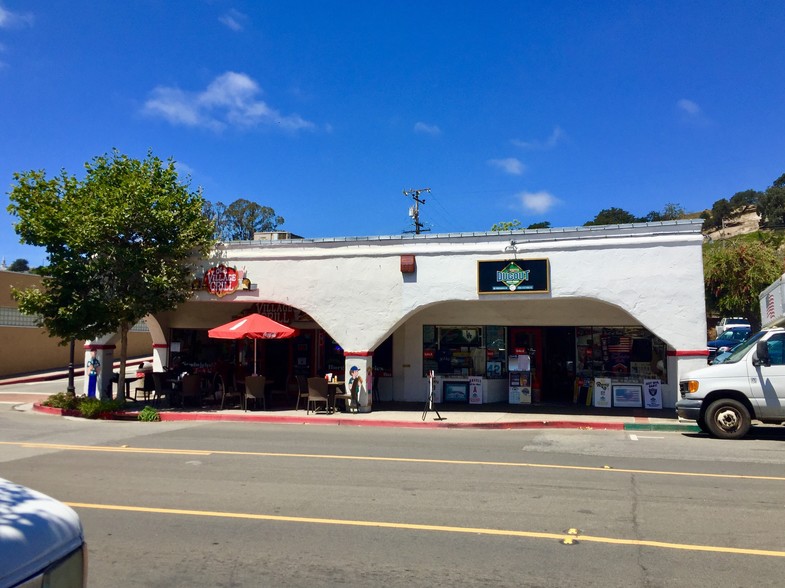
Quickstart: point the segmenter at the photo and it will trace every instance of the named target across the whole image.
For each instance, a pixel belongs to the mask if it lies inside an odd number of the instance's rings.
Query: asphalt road
[[[149,423],[88,421],[15,411],[0,405],[0,475],[48,493],[73,506],[83,519],[89,546],[89,586],[395,586],[781,586],[784,566],[785,427],[741,441],[721,441],[698,435],[567,430],[457,430],[371,429],[207,422]]]

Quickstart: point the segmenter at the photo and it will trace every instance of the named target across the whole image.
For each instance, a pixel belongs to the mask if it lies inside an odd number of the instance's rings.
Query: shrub
[[[76,396],[66,393],[59,393],[51,396],[41,403],[41,405],[62,409],[79,411],[84,418],[92,419],[101,418],[107,415],[118,411],[123,408],[123,400],[108,400],[102,401],[97,398],[82,396]]]
[[[159,412],[153,407],[148,405],[143,408],[138,414],[138,420],[146,422],[157,422],[161,420]]]
[[[82,398],[78,408],[84,418],[89,419],[97,419],[104,413],[108,412],[104,405],[105,404],[96,398]]]
[[[62,409],[78,409],[79,398],[72,394],[62,392],[50,396],[41,403],[45,406]]]

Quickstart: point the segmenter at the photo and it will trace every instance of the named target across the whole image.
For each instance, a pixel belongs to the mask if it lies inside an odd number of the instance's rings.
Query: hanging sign
[[[549,268],[548,259],[516,259],[510,260],[478,261],[478,294],[542,293],[550,291]]]
[[[236,268],[228,267],[221,264],[217,266],[209,269],[205,274],[203,280],[204,288],[211,294],[221,297],[233,293],[237,290],[245,272],[239,272]]]

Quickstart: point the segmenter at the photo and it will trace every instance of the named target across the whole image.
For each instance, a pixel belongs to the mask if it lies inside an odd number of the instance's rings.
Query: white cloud
[[[34,19],[33,15],[30,13],[18,13],[12,12],[0,6],[0,28],[6,28],[32,26]]]
[[[686,99],[681,99],[677,101],[677,106],[680,110],[688,115],[693,116],[698,116],[702,114],[702,110],[698,104],[690,100]]]
[[[158,87],[152,90],[148,99],[144,105],[143,112],[148,115],[162,118],[175,125],[206,128],[219,131],[227,127],[251,128],[261,125],[275,125],[290,131],[313,129],[315,125],[296,114],[284,115],[257,98],[262,90],[253,79],[243,73],[227,72],[215,78],[202,92],[187,92],[175,87]]]
[[[506,173],[512,175],[521,175],[525,170],[525,166],[519,159],[510,157],[512,158],[496,159],[488,160],[489,165],[500,169]]]
[[[549,137],[543,141],[539,140],[523,141],[525,140],[514,139],[511,141],[513,145],[523,148],[528,149],[545,150],[554,148],[560,143],[565,136],[564,131],[558,126],[556,126]]]
[[[561,202],[547,191],[541,191],[539,192],[521,192],[515,196],[520,202],[525,210],[529,212],[540,214],[546,213],[552,208]]]
[[[441,135],[442,131],[437,125],[433,125],[422,122],[417,122],[414,126],[414,133],[425,134],[436,136]]]
[[[248,20],[248,16],[240,12],[235,9],[231,9],[225,14],[219,17],[219,21],[231,30],[238,32],[244,30],[246,24]]]
[[[188,176],[193,177],[194,173],[194,169],[188,165],[182,162],[176,161],[175,164],[175,168],[179,176],[183,179]]]

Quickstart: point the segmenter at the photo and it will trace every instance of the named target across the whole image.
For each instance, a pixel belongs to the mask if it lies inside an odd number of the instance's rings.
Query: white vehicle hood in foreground
[[[57,500],[24,486],[0,478],[0,586],[13,586],[35,574],[79,547],[84,542],[83,531],[79,517],[74,510]]]

